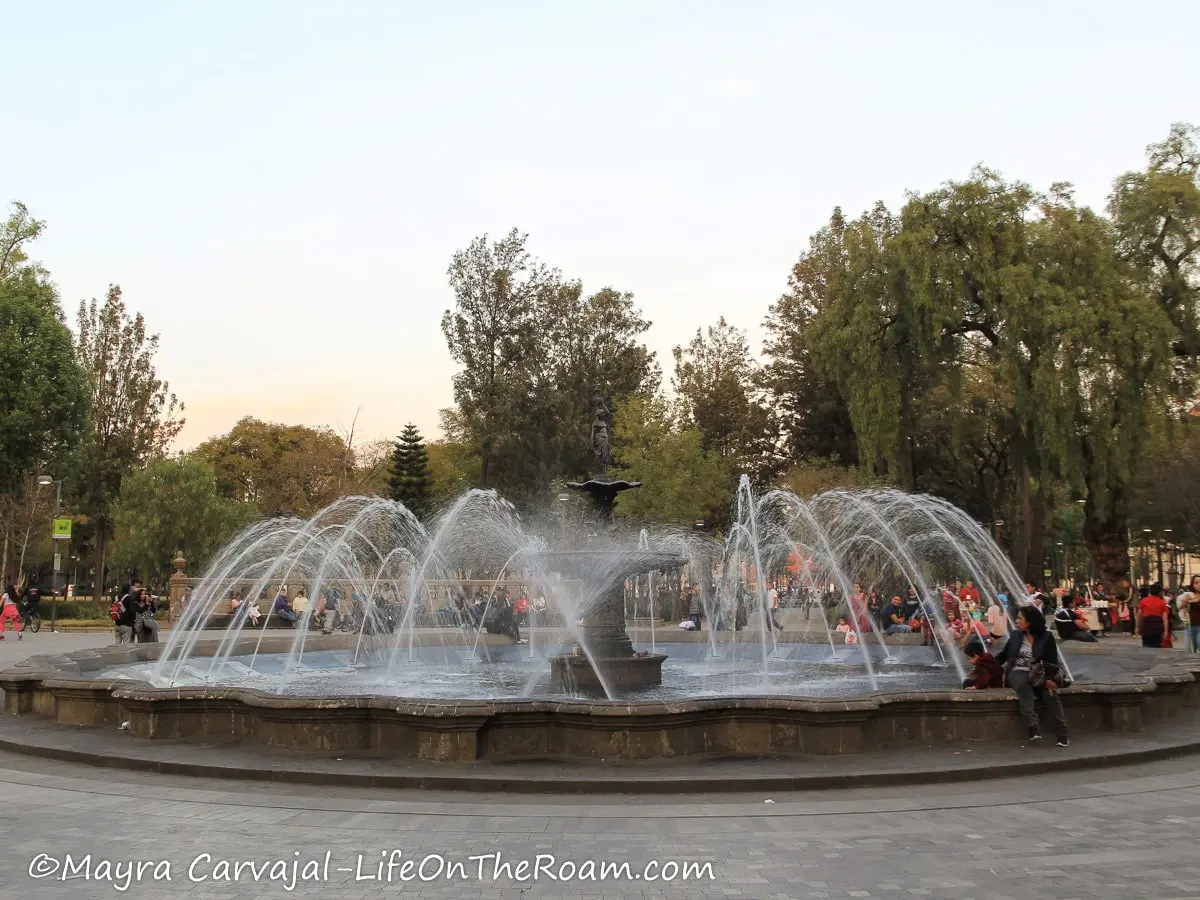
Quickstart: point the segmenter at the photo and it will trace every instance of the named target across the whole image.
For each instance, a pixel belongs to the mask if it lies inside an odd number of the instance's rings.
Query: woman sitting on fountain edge
[[[1021,715],[1029,729],[1029,741],[1041,740],[1035,701],[1040,698],[1053,716],[1059,747],[1067,747],[1069,743],[1065,714],[1058,693],[1062,670],[1057,644],[1053,635],[1047,628],[1045,617],[1035,606],[1025,606],[1018,611],[1016,622],[1017,630],[1011,633],[1005,646],[996,657],[996,661],[1005,667],[1005,683],[1016,692]],[[1036,667],[1044,671],[1044,683],[1036,684],[1033,675]]]

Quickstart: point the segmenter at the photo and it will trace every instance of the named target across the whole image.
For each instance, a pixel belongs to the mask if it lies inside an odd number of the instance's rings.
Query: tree
[[[858,446],[848,406],[835,381],[821,371],[807,340],[807,327],[820,312],[822,300],[816,286],[823,284],[819,272],[811,271],[825,262],[819,253],[801,257],[789,278],[789,290],[770,308],[764,324],[765,331],[764,354],[768,361],[759,374],[758,383],[774,412],[780,434],[779,449],[782,456],[791,465],[804,465],[811,461],[826,461],[837,467],[847,468],[858,464]]]
[[[111,506],[119,495],[123,479],[165,452],[185,422],[177,417],[184,409],[155,371],[154,358],[158,348],[158,336],[148,334],[142,315],[128,315],[119,286],[111,286],[103,304],[81,302],[78,315],[78,360],[88,379],[91,395],[89,428],[85,438],[79,489],[80,503],[95,528],[96,576],[94,598],[98,601],[103,593],[108,542],[112,534]]]
[[[221,495],[239,502],[251,504],[267,517],[288,516],[309,517],[342,495],[346,471],[354,469],[353,458],[343,439],[331,430],[264,422],[252,417],[244,417],[226,434],[209,440],[197,447],[195,453],[212,466]]]
[[[617,406],[614,414],[615,460],[617,470],[623,477],[644,482],[641,488],[622,493],[616,507],[616,515],[638,522],[691,524],[699,520],[717,528],[727,520],[732,496],[733,477],[725,462],[717,453],[703,450],[701,432],[694,426],[679,423],[671,414],[668,404],[661,398],[632,397]]]
[[[526,236],[514,231],[496,243],[482,236],[454,255],[449,274],[457,308],[444,314],[442,326],[453,359],[462,366],[454,380],[456,408],[444,412],[444,429],[451,442],[465,444],[479,457],[480,484],[501,490],[509,499],[530,503],[545,495],[556,478],[587,475],[592,464],[590,430],[592,398],[597,391],[613,402],[656,386],[659,375],[652,355],[639,340],[650,325],[635,306],[631,295],[607,288],[588,296],[579,281],[569,281],[533,257],[526,248]]]
[[[722,316],[715,325],[698,331],[686,347],[676,346],[673,352],[675,363],[674,389],[678,395],[684,420],[698,429],[703,450],[718,454],[731,468],[758,473],[770,470],[774,459],[774,443],[771,438],[772,429],[767,411],[755,395],[758,366],[751,353],[744,332],[729,325]]]
[[[467,248],[454,254],[448,273],[457,308],[443,314],[442,327],[453,360],[462,367],[453,380],[456,411],[462,429],[481,458],[481,480],[486,487],[516,481],[505,468],[530,455],[520,451],[521,430],[517,422],[527,417],[521,405],[527,398],[537,350],[536,311],[545,294],[558,288],[558,276],[539,262],[526,250],[526,236],[513,229],[503,239],[492,243],[485,234],[473,240]]]
[[[416,426],[410,422],[396,441],[393,453],[389,482],[391,499],[404,504],[418,519],[427,520],[434,510],[433,497],[434,480],[430,471],[429,460],[423,440]]]
[[[201,572],[212,555],[236,532],[259,517],[253,506],[220,497],[212,467],[197,455],[158,459],[123,480],[119,499],[111,508],[115,531],[111,555],[116,566],[136,569],[143,581],[164,586],[171,571],[170,563],[177,551],[182,551],[191,566]]]
[[[53,286],[37,266],[27,264],[19,243],[36,236],[41,227],[18,205],[18,211],[0,231],[0,358],[7,362],[0,366],[0,544],[0,577],[11,578],[10,562],[21,560],[33,528],[49,528],[45,492],[38,490],[37,475],[50,471],[63,478],[79,440],[87,410],[87,392],[84,378],[75,357],[74,344]]]
[[[24,204],[14,201],[12,205],[12,212],[0,230],[0,281],[22,270],[32,269],[35,275],[43,274],[40,268],[35,265],[31,265],[23,248],[25,244],[34,240],[44,231],[45,223],[32,217]]]
[[[464,443],[444,440],[430,442],[426,447],[430,473],[433,480],[433,499],[435,504],[443,505],[465,491],[479,484],[479,459],[472,451],[471,447]]]

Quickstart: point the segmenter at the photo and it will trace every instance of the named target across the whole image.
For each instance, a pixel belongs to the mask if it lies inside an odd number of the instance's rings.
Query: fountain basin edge
[[[691,760],[708,757],[796,757],[853,753],[876,749],[1019,740],[1025,736],[1012,691],[882,691],[846,699],[746,695],[678,701],[543,699],[426,701],[371,695],[329,698],[282,696],[253,688],[196,686],[160,688],[138,680],[88,677],[110,666],[157,659],[163,644],[114,647],[32,658],[0,674],[8,714],[40,716],[67,725],[116,729],[126,722],[133,738],[191,743],[259,746],[271,752],[453,762],[576,759],[631,760]],[[1144,669],[1077,685],[1062,694],[1074,738],[1086,739],[1086,732],[1140,732],[1163,720],[1192,715],[1200,704],[1200,656],[1103,643],[1072,647],[1069,653],[1115,656]],[[353,636],[326,637],[325,649],[342,649]],[[216,652],[217,640],[199,644],[199,653]],[[260,652],[271,652],[266,637]]]

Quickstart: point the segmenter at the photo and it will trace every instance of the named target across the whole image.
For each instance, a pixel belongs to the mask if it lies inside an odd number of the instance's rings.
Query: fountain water
[[[885,641],[878,628],[864,629],[850,610],[857,645],[839,650],[829,624],[836,607],[818,609],[819,623],[800,623],[799,610],[782,610],[792,623],[776,634],[767,583],[787,579],[795,596],[823,595],[831,582],[845,603],[855,582],[914,591],[926,602],[940,595],[940,584],[969,576],[989,602],[1000,592],[1021,598],[1023,582],[984,529],[946,501],[884,489],[831,491],[807,499],[779,490],[757,496],[743,478],[724,543],[686,529],[658,528],[627,535],[611,520],[612,500],[633,485],[600,477],[577,487],[593,500],[595,515],[567,549],[526,531],[514,508],[492,491],[471,491],[458,498],[428,530],[398,503],[372,498],[343,498],[309,520],[276,520],[249,527],[215,557],[158,660],[133,672],[163,686],[202,683],[252,685],[280,693],[334,696],[361,693],[437,698],[513,697],[576,694],[604,696],[677,697],[740,694],[847,695],[894,687],[953,686],[962,675],[962,654],[952,642],[940,602],[927,603],[937,620],[928,648]],[[645,576],[655,605],[655,587],[674,569],[699,586],[707,628],[698,634],[627,631],[622,589],[627,580]],[[205,628],[236,586],[251,600],[286,585],[305,585],[313,605],[298,618],[286,653],[260,653],[267,628],[260,629],[247,653],[248,620],[238,616],[220,633]],[[549,605],[528,630],[529,650],[507,649],[515,630],[507,604],[492,599],[504,584],[534,585]],[[357,628],[337,649],[309,624],[323,595],[340,596]],[[459,590],[467,584],[490,586],[480,629]],[[382,595],[399,592],[404,604],[389,607]],[[277,613],[263,609],[267,625],[279,624]]]

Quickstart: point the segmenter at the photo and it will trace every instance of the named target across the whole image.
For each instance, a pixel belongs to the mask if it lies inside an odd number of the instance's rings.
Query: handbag
[[[1036,689],[1043,689],[1047,680],[1054,681],[1059,689],[1070,687],[1074,683],[1060,666],[1053,664],[1047,665],[1044,661],[1038,660],[1033,662],[1030,669],[1029,680],[1030,686]]]

